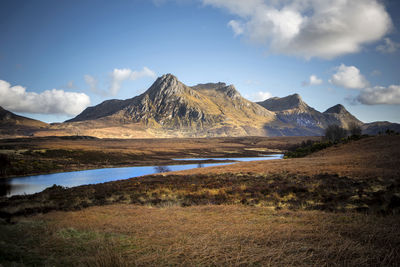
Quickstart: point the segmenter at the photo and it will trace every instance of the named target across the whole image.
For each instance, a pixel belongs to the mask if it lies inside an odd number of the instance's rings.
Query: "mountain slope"
[[[0,136],[24,136],[33,134],[34,132],[48,127],[48,124],[40,121],[21,116],[15,114],[11,112],[0,107]]]
[[[243,98],[232,84],[228,86],[224,83],[212,84],[204,84],[191,87],[184,85],[174,75],[168,74],[157,79],[151,87],[144,93],[136,97],[125,100],[110,100],[93,107],[88,108],[72,120],[66,121],[70,123],[97,120],[105,120],[113,122],[132,123],[139,123],[154,132],[168,132],[173,135],[198,136],[257,135],[264,135],[263,125],[275,119],[275,114]]]

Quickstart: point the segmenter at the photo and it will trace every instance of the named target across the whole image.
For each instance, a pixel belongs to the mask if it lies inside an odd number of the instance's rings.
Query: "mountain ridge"
[[[323,112],[319,112],[305,103],[299,94],[294,94],[284,97],[273,97],[261,102],[254,103],[242,97],[234,85],[228,85],[222,82],[214,83],[205,83],[192,86],[188,86],[179,81],[177,77],[171,74],[166,74],[157,78],[155,82],[142,94],[125,100],[113,99],[107,100],[97,105],[87,108],[75,117],[62,123],[45,124],[33,131],[35,135],[85,135],[103,138],[136,138],[159,137],[203,137],[226,136],[278,136],[323,135],[325,128],[331,124],[337,124],[347,129],[352,124],[360,125],[366,133],[375,133],[389,129],[400,129],[400,124],[381,122],[365,124],[352,115],[343,105],[338,104],[329,108]]]

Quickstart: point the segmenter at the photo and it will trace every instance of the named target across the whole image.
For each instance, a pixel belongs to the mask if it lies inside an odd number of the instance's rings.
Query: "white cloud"
[[[202,0],[203,4],[225,9],[241,19],[228,22],[236,35],[243,34],[253,42],[267,44],[272,52],[293,55],[308,58],[317,57],[329,59],[346,54],[359,52],[365,44],[379,40],[388,33],[392,26],[392,22],[390,17],[381,1],[377,0],[287,0],[283,1],[269,0]]]
[[[377,51],[384,53],[393,53],[397,51],[400,47],[400,43],[397,43],[393,41],[389,38],[385,38],[384,40],[384,44],[377,46]]]
[[[127,68],[123,69],[114,69],[112,73],[111,74],[111,84],[109,90],[112,95],[116,95],[120,89],[121,87],[122,82],[129,79],[130,80],[136,80],[145,77],[150,77],[154,78],[156,77],[156,73],[145,66],[141,71],[131,71],[133,70]]]
[[[0,80],[0,106],[11,111],[42,114],[57,114],[76,115],[83,111],[86,107],[90,105],[90,97],[83,93],[69,92],[62,90],[53,89],[44,91],[40,93],[31,92],[27,92],[25,87],[19,86],[12,86],[7,82],[3,80]]]
[[[231,20],[228,24],[229,27],[231,27],[233,31],[235,36],[237,36],[243,34],[244,30],[244,29],[241,23],[235,20]]]
[[[354,66],[347,66],[343,64],[342,64],[338,67],[337,68],[337,73],[333,74],[329,82],[337,86],[343,87],[349,89],[360,89],[365,88],[369,86],[369,83],[363,75],[361,74],[359,69]]]
[[[386,104],[387,105],[396,105],[400,104],[400,86],[398,85],[392,85],[388,87],[383,87],[379,86],[372,88],[367,88],[361,91],[361,92],[356,99],[359,102],[363,104],[370,105]]]
[[[254,102],[258,102],[263,101],[267,99],[272,97],[271,93],[267,92],[257,91],[259,92],[254,93],[250,96],[250,100],[252,100]]]
[[[311,75],[309,78],[309,81],[306,81],[302,83],[303,86],[307,86],[320,85],[323,83],[323,80],[319,78],[315,75]]]

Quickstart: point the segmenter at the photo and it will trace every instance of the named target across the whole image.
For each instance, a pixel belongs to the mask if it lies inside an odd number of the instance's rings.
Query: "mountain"
[[[240,136],[310,136],[323,135],[326,127],[332,124],[336,124],[346,128],[353,124],[360,125],[364,133],[375,134],[389,130],[400,132],[400,125],[387,122],[377,122],[364,124],[339,104],[332,107],[323,112],[319,112],[305,103],[299,94],[295,94],[280,98],[274,97],[261,102],[255,103],[243,98],[233,85],[228,85],[222,82],[201,84],[189,87],[181,82],[173,74],[167,74],[158,78],[143,94],[124,100],[111,99],[86,109],[76,117],[63,123],[54,123],[49,125],[42,122],[19,116],[0,108],[0,136],[22,136],[33,135],[37,136],[64,135],[92,136],[102,138],[134,138],[189,137]]]
[[[147,137],[199,137],[222,136],[245,136],[252,135],[275,136],[323,135],[325,128],[331,124],[337,124],[347,129],[352,124],[365,125],[339,104],[332,107],[322,113],[307,105],[297,93],[282,98],[274,97],[258,103],[254,103],[242,97],[233,85],[228,85],[222,82],[201,84],[189,87],[181,82],[173,74],[167,74],[158,78],[148,90],[139,96],[124,100],[109,100],[93,107],[89,107],[76,117],[62,124],[52,126],[52,130],[74,132],[78,134],[89,135],[100,137],[119,137],[124,138]]]
[[[349,128],[350,125],[353,124],[361,126],[363,123],[350,113],[349,113],[343,105],[339,104],[328,109],[324,112],[323,113],[326,119],[327,124],[336,124],[340,125],[344,128]]]
[[[298,94],[295,94],[280,98],[275,97],[257,103],[267,109],[275,112],[278,119],[288,124],[292,125],[292,127],[281,129],[275,129],[276,133],[278,131],[283,135],[322,135],[326,127],[331,124],[337,124],[345,128],[348,128],[350,124],[354,123],[358,125],[363,124],[351,114],[340,104],[330,108],[323,113],[322,113],[307,105]]]
[[[111,123],[138,124],[155,134],[174,136],[209,136],[252,135],[265,135],[264,125],[276,119],[275,113],[265,109],[254,103],[243,98],[233,85],[227,85],[223,83],[217,83],[201,84],[191,87],[184,85],[174,76],[169,73],[158,78],[146,92],[136,97],[125,100],[110,100],[93,107],[89,107],[76,117],[66,122],[71,123],[98,120],[107,121]]]
[[[25,117],[17,115],[1,107],[0,108],[0,136],[23,136],[32,135],[36,131],[47,128],[49,125],[43,122]]]

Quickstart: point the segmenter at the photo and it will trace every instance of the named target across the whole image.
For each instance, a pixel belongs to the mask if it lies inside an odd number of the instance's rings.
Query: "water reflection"
[[[154,166],[155,173],[164,173],[169,172],[172,170],[167,166],[156,166],[155,168]]]

